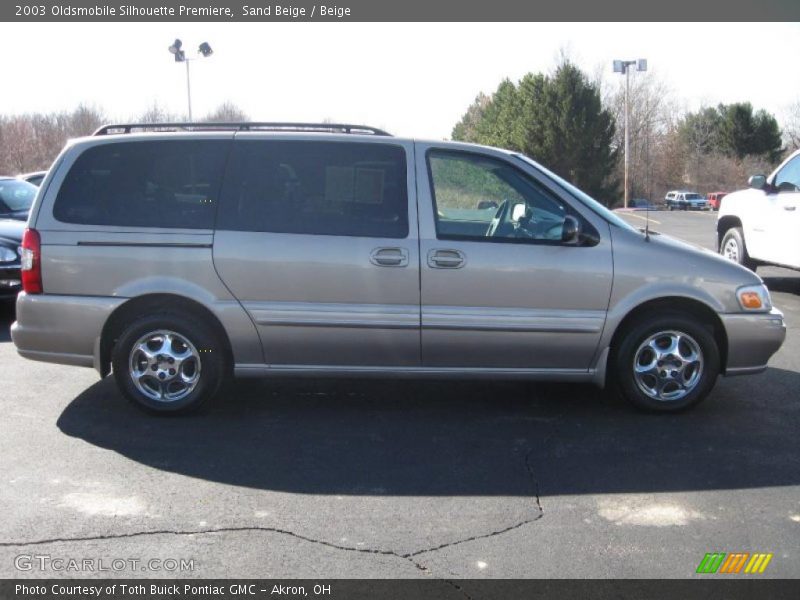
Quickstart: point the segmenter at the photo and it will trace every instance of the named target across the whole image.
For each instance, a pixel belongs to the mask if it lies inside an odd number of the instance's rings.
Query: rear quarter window
[[[224,186],[217,226],[222,229],[243,231],[390,238],[406,238],[409,232],[406,155],[403,147],[389,144],[271,140],[237,140],[234,145]]]
[[[141,141],[103,144],[89,148],[80,155],[68,173],[58,193],[53,210],[54,217],[61,222],[86,225],[157,228],[212,229],[214,224],[214,218],[229,142],[225,140],[167,140],[163,141]]]

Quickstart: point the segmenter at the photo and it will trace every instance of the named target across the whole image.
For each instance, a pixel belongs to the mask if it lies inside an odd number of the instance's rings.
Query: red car
[[[715,192],[707,194],[707,200],[711,210],[719,210],[722,198],[727,195],[727,192]]]

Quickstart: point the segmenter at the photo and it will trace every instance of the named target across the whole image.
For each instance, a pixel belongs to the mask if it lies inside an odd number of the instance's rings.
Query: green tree
[[[774,164],[779,160],[784,150],[782,143],[782,134],[775,117],[763,110],[754,112],[751,103],[720,104],[715,108],[707,107],[686,115],[680,126],[681,138],[695,155],[715,153],[720,153],[740,160],[750,156],[763,158]]]
[[[486,108],[491,101],[490,97],[481,92],[467,110],[460,122],[455,125],[452,134],[453,139],[464,141],[474,142],[476,135],[476,126],[483,118]]]
[[[528,73],[516,84],[506,78],[488,101],[477,99],[453,130],[453,139],[503,147],[524,153],[606,203],[612,203],[617,197],[617,182],[612,176],[618,153],[612,144],[615,131],[615,123],[612,114],[601,105],[600,90],[572,63],[565,61],[560,64],[552,75]]]

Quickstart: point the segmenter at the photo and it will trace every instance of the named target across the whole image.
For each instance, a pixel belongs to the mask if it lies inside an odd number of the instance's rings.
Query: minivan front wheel
[[[615,370],[618,387],[624,397],[635,406],[647,410],[661,412],[673,412],[685,409],[702,401],[712,389],[719,373],[720,366],[719,351],[713,335],[704,324],[691,315],[680,313],[668,313],[639,320],[624,333],[615,356]]]
[[[117,385],[126,397],[139,407],[155,413],[184,413],[196,410],[216,394],[220,387],[224,371],[224,355],[213,331],[201,322],[188,319],[182,315],[165,313],[146,316],[131,323],[119,337],[112,354],[112,366]]]

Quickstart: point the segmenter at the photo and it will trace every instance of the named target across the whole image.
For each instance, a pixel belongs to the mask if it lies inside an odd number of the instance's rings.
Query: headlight
[[[765,285],[755,285],[745,286],[738,288],[736,293],[737,299],[742,309],[746,311],[769,311],[772,307],[770,295]]]
[[[16,261],[18,257],[16,253],[12,249],[5,247],[0,247],[0,263],[5,263],[12,262]]]

